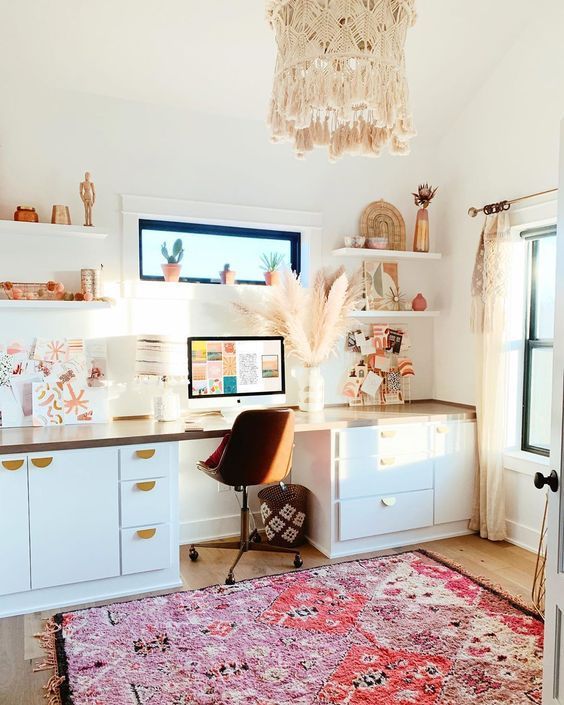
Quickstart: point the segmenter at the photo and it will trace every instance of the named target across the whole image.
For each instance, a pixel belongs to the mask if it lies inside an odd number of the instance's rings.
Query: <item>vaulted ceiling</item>
[[[184,106],[199,111],[259,120],[264,118],[269,97],[275,52],[273,36],[265,21],[264,0],[75,0],[20,0],[4,3],[0,31],[0,72],[19,81],[40,81],[56,90],[74,90],[128,99]],[[421,139],[434,140],[442,134],[469,102],[472,95],[531,20],[531,0],[417,0],[418,22],[408,35],[407,60],[415,121]],[[552,0],[535,0],[535,12],[551,4]]]

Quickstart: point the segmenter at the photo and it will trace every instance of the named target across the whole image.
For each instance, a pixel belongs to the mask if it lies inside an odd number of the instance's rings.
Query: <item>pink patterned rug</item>
[[[441,558],[420,551],[351,562],[241,582],[232,587],[218,586],[56,615],[41,637],[48,652],[47,664],[56,668],[47,692],[51,702],[66,705],[348,705],[495,705],[541,703],[543,623],[522,605]]]

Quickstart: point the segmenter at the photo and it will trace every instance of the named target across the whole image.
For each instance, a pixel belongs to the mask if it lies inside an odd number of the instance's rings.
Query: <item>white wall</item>
[[[419,141],[410,158],[348,159],[329,165],[325,152],[316,153],[303,162],[295,159],[287,146],[270,144],[264,123],[192,113],[169,107],[123,101],[84,94],[46,91],[40,85],[14,82],[3,87],[10,96],[0,112],[0,218],[10,219],[16,204],[34,204],[43,220],[48,220],[52,203],[70,204],[73,222],[80,225],[83,212],[77,188],[85,170],[91,170],[99,195],[94,211],[94,225],[108,229],[110,236],[102,243],[27,237],[20,240],[5,238],[0,241],[0,281],[63,279],[68,288],[78,288],[80,268],[102,264],[110,293],[118,293],[121,274],[121,193],[320,212],[323,218],[322,255],[314,265],[337,265],[329,251],[342,244],[343,235],[357,231],[361,210],[371,201],[382,197],[392,202],[405,214],[410,242],[416,213],[410,193],[420,181],[436,179],[432,156]],[[202,334],[234,333],[240,330],[229,303],[238,293],[213,289],[206,301],[201,291],[194,300],[119,300],[114,310],[89,313],[44,312],[0,313],[0,339],[53,333],[62,336],[110,337],[110,375],[120,382],[131,378],[132,350],[132,336],[139,333]],[[194,469],[194,458],[205,457],[215,444],[203,442],[182,450],[182,522],[198,521],[206,516],[217,517],[209,524],[198,524],[197,534],[236,529],[236,504],[231,493],[217,494],[209,479],[199,477]],[[415,399],[432,397],[433,320],[428,318],[411,326],[417,375],[412,387]],[[413,263],[400,266],[400,285],[411,298],[421,290],[434,308],[437,288],[435,281],[441,262],[420,267]],[[327,403],[343,402],[338,392],[344,366],[342,358],[326,365]],[[296,386],[290,379],[290,401],[296,401]],[[121,412],[135,410],[122,405]]]
[[[561,39],[561,31],[564,24],[564,5],[554,0],[522,34],[478,92],[469,99],[467,107],[441,141],[438,152],[441,182],[447,185],[439,202],[441,224],[440,233],[441,249],[446,257],[438,303],[443,313],[435,325],[434,398],[472,404],[474,400],[474,343],[469,325],[471,277],[483,216],[471,219],[466,214],[469,207],[557,187],[560,120],[564,114],[564,50]],[[510,539],[535,550],[542,516],[543,498],[532,486],[532,465],[521,465],[517,471],[514,463],[507,463],[512,467],[506,470],[506,504]],[[519,212],[513,208],[513,218],[533,222],[546,215],[546,208],[528,208]]]

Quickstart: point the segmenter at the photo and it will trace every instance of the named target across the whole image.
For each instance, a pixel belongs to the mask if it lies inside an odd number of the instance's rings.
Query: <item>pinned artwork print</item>
[[[0,344],[0,427],[35,425],[47,426],[108,421],[107,390],[105,386],[106,366],[105,344],[100,341],[86,341],[79,339],[38,338],[31,345],[12,340],[7,346]]]

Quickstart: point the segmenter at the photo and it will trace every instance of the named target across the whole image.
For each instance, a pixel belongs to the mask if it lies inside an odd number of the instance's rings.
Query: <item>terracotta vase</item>
[[[277,269],[272,271],[265,271],[264,274],[265,282],[267,286],[274,286],[279,284],[280,280],[280,273]]]
[[[165,264],[161,264],[162,271],[166,282],[178,282],[180,277],[180,273],[182,268],[182,264],[173,264],[167,263]]]
[[[418,293],[412,301],[412,311],[425,311],[427,308],[427,301],[421,293]]]
[[[418,211],[416,220],[413,244],[413,252],[429,252],[429,218],[427,209],[421,207]]]
[[[221,283],[227,285],[235,285],[236,272],[233,270],[223,270],[219,272]]]

